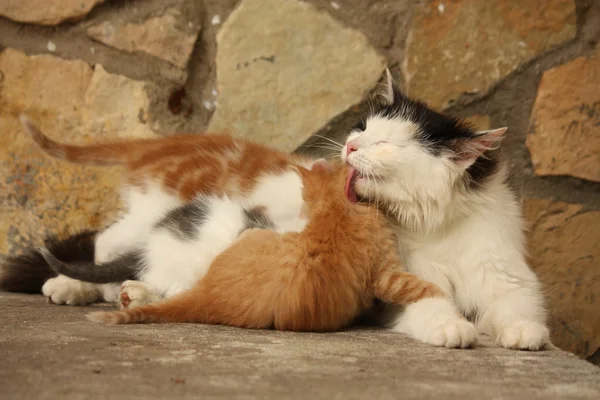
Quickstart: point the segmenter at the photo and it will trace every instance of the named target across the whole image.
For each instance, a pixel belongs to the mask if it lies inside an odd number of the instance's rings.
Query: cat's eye
[[[351,130],[351,132],[362,132],[366,130],[366,121],[364,120],[360,120],[360,122],[355,125]]]

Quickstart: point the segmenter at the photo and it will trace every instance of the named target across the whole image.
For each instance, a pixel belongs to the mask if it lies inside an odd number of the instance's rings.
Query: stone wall
[[[327,144],[313,134],[339,138],[355,123],[366,108],[386,64],[407,92],[453,115],[469,118],[481,128],[508,126],[507,154],[514,170],[512,182],[522,199],[529,224],[530,260],[546,287],[554,341],[558,346],[587,358],[600,347],[600,245],[600,16],[600,4],[592,0],[403,0],[238,0],[154,0],[138,1],[68,0],[4,0],[0,5],[0,253],[11,254],[52,232],[60,235],[77,228],[104,226],[118,211],[118,171],[64,164],[44,157],[20,129],[16,116],[26,110],[52,137],[75,143],[130,137],[152,137],[177,132],[228,131],[290,151],[318,151]]]

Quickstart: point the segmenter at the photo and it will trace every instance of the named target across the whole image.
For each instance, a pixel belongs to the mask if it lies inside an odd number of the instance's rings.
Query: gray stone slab
[[[359,329],[330,334],[304,334],[188,324],[164,325],[99,326],[86,321],[83,316],[91,308],[48,305],[42,297],[0,293],[0,397],[4,399],[87,399],[91,398],[140,399],[183,398],[402,399],[596,399],[600,398],[600,369],[568,353],[556,350],[533,353],[506,350],[486,345],[470,350],[450,350],[431,347],[383,330]]]

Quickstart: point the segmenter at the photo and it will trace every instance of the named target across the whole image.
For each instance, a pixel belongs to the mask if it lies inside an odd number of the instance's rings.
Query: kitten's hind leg
[[[163,299],[163,296],[162,296],[148,285],[143,282],[131,280],[129,280],[122,283],[119,296],[119,304],[121,309],[137,307],[157,302]]]
[[[115,284],[95,284],[81,281],[70,278],[63,275],[60,275],[45,282],[42,288],[42,292],[53,304],[80,305],[85,305],[100,301],[113,302],[117,301],[116,288]]]

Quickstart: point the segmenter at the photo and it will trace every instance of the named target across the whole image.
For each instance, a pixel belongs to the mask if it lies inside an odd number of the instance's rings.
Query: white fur
[[[346,146],[342,150],[342,157],[362,174],[355,187],[359,194],[379,203],[398,219],[397,229],[402,256],[411,272],[440,286],[454,301],[455,306],[462,314],[474,317],[479,331],[490,335],[501,345],[508,348],[537,350],[550,341],[545,322],[546,314],[538,280],[526,263],[520,208],[513,194],[505,183],[505,167],[476,192],[467,190],[459,181],[466,167],[455,163],[448,155],[434,156],[425,151],[420,143],[413,138],[419,127],[405,120],[374,117],[367,121],[366,130],[362,133],[354,133],[348,139],[357,150],[346,156]],[[435,345],[429,333],[439,325],[425,308],[425,312],[407,312],[399,317],[394,328]],[[469,334],[461,321],[455,320],[456,331],[465,341]],[[419,317],[426,328],[415,331]]]
[[[42,293],[53,303],[61,305],[84,305],[99,301],[112,302],[117,301],[119,284],[107,284],[99,285],[80,281],[64,276],[60,275],[46,281],[42,288]]]
[[[265,207],[265,213],[271,220],[275,221],[282,232],[299,232],[303,230],[307,223],[306,219],[299,218],[304,202],[302,196],[303,183],[297,172],[289,170],[278,174],[266,174],[258,178],[255,187],[247,198],[241,199],[241,203],[248,208],[261,207]]]
[[[426,298],[426,299],[413,303],[407,306],[402,316],[392,328],[393,330],[404,333],[414,338],[436,346],[452,348],[466,348],[474,344],[477,339],[477,331],[473,325],[457,313],[455,308],[449,300],[442,298]]]
[[[130,186],[124,188],[121,197],[128,212],[122,218],[98,235],[95,246],[95,262],[98,264],[109,261],[119,254],[123,253],[141,243],[145,243],[152,227],[166,212],[182,204],[176,196],[165,192],[155,183],[149,182],[144,187]]]
[[[198,227],[197,240],[183,240],[177,237],[167,229],[159,229],[152,232],[146,246],[146,266],[137,278],[166,297],[170,297],[191,287],[207,272],[213,260],[222,252],[234,242],[244,226],[243,208],[237,203],[226,198],[212,197],[205,197],[211,214],[208,220]]]

